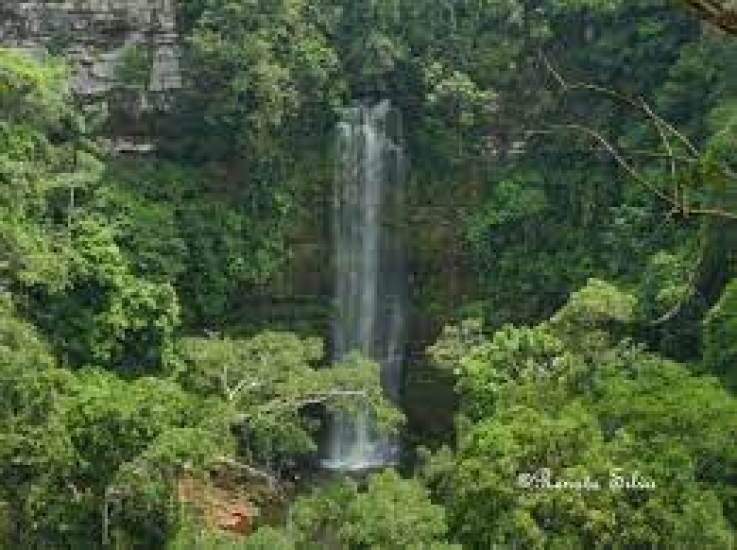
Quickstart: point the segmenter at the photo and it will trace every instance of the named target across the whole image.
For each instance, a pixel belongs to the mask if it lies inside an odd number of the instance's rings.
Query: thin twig
[[[577,124],[560,125],[552,126],[551,129],[567,130],[585,134],[599,142],[609,153],[616,162],[634,179],[649,189],[660,198],[672,206],[681,210],[680,205],[671,197],[653,185],[648,181],[628,163],[615,147],[603,136],[599,133],[585,126]],[[541,134],[550,134],[557,133],[549,130],[535,130],[528,132],[532,135]]]
[[[677,303],[667,312],[659,318],[654,320],[649,323],[652,326],[656,326],[663,325],[679,315],[685,305],[695,292],[696,286],[696,281],[701,270],[702,261],[700,260],[690,274],[686,287],[686,291],[682,295]]]
[[[642,97],[633,97],[618,91],[599,85],[586,82],[574,81],[567,81],[556,69],[543,53],[539,53],[543,63],[547,69],[566,92],[572,90],[581,90],[594,92],[606,96],[619,102],[625,103],[637,110],[643,112],[656,128],[657,130],[662,126],[679,139],[694,156],[698,156],[698,150],[691,141],[671,124],[655,112]]]
[[[666,133],[667,128],[663,125],[647,103],[643,100],[641,100],[641,106],[645,111],[655,122],[656,128],[661,140],[661,142],[667,153],[666,157],[669,161],[671,173],[672,183],[674,187],[674,196],[677,202],[678,201],[679,193],[677,177],[677,167],[673,149]]]
[[[540,52],[540,58],[548,71],[565,92],[573,90],[582,90],[594,92],[628,105],[644,115],[656,131],[665,150],[661,158],[668,159],[674,188],[672,197],[645,178],[625,157],[634,153],[620,151],[599,132],[581,124],[568,124],[555,126],[558,130],[574,131],[585,134],[597,141],[605,148],[621,168],[625,170],[629,176],[648,189],[671,207],[673,213],[680,213],[684,215],[710,216],[737,219],[737,214],[718,208],[692,208],[686,204],[685,194],[678,184],[677,173],[677,161],[698,165],[701,155],[695,146],[687,137],[661,116],[642,98],[630,96],[602,86],[585,82],[571,81],[566,80],[547,58]],[[677,155],[671,143],[671,137],[675,137],[685,148],[689,156]],[[724,167],[718,166],[724,176],[733,179],[734,174]],[[553,133],[545,130],[528,132],[528,135]]]

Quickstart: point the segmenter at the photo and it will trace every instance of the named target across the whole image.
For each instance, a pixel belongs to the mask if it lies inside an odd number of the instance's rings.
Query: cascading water
[[[405,276],[402,245],[397,224],[403,204],[405,166],[399,115],[386,100],[373,106],[362,105],[348,109],[338,127],[338,156],[336,166],[333,221],[336,270],[334,337],[334,358],[338,359],[352,351],[358,351],[381,364],[383,389],[391,400],[398,402],[403,349]],[[332,422],[326,467],[341,470],[363,470],[397,462],[399,455],[398,439],[378,435],[369,414],[365,412],[355,416],[337,415]]]

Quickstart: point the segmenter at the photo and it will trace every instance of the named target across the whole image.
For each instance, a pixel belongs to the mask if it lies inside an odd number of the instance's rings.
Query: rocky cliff
[[[137,77],[143,76],[143,82],[135,83],[147,98],[181,87],[179,66],[175,0],[2,0],[0,7],[0,45],[20,47],[39,52],[63,53],[73,68],[75,92],[83,98],[101,98],[116,88],[131,87],[129,83],[123,81],[126,65],[136,65]]]

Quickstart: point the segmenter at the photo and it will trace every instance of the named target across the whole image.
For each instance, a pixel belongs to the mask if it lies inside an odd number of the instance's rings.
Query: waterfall
[[[362,105],[347,109],[338,129],[333,219],[335,266],[335,316],[333,326],[334,359],[339,359],[348,352],[358,351],[381,364],[383,388],[390,399],[398,403],[403,350],[405,275],[402,244],[397,224],[402,209],[405,173],[404,156],[399,115],[387,100],[372,106]],[[399,439],[377,435],[369,414],[364,412],[354,416],[338,415],[332,419],[328,455],[324,463],[326,467],[342,470],[361,470],[397,462],[399,455]]]

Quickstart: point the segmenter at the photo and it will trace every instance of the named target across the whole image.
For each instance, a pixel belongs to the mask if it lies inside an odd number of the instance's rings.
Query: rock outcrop
[[[158,95],[179,88],[181,83],[176,25],[176,0],[2,0],[0,7],[0,45],[20,47],[33,51],[61,53],[68,59],[73,71],[75,93],[84,98],[97,99],[118,88],[131,87],[131,83],[123,81],[126,63],[136,64],[137,76],[145,81],[135,83],[146,96]]]

